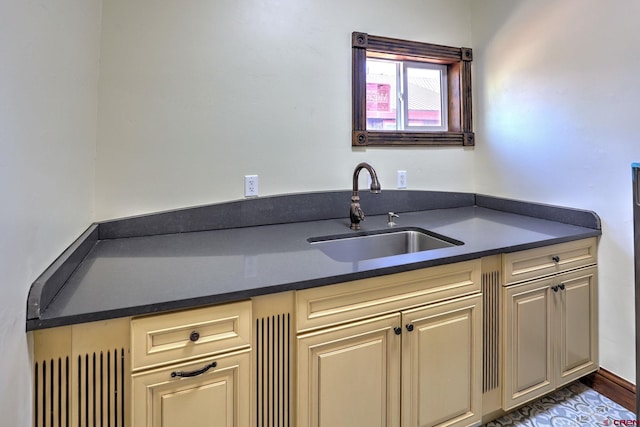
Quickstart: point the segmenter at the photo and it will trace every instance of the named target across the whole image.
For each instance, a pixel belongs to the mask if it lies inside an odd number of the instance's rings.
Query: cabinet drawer
[[[514,283],[541,277],[590,265],[595,265],[597,261],[596,237],[592,238],[552,245],[503,255],[504,284],[508,285]]]
[[[199,427],[220,426],[249,427],[251,408],[251,351],[248,349],[237,352],[229,353],[219,356],[205,358],[181,364],[172,365],[162,368],[146,371],[132,375],[132,392],[131,425],[139,427],[152,426],[160,427],[179,426]]]
[[[409,308],[427,303],[480,292],[481,278],[481,259],[468,261],[355,281],[300,291],[296,293],[297,319],[297,331],[304,331]]]
[[[192,359],[198,357],[249,347],[251,342],[251,301],[244,301],[235,303],[143,317],[135,318],[131,321],[132,357],[132,371],[150,367]]]

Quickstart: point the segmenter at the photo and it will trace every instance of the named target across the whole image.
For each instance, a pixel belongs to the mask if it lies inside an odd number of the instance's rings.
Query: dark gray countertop
[[[448,207],[402,212],[396,221],[399,227],[418,227],[464,242],[464,245],[356,262],[336,262],[306,241],[312,237],[350,233],[346,207],[344,218],[314,219],[292,222],[270,219],[263,222],[286,222],[198,231],[199,225],[168,234],[159,234],[162,230],[136,235],[130,221],[148,225],[164,214],[164,223],[176,224],[166,213],[107,223],[101,231],[95,226],[89,230],[35,283],[29,299],[27,330],[234,301],[274,292],[302,289],[471,259],[493,254],[509,252],[600,235],[598,216],[591,212],[471,195],[473,203],[462,193],[444,193],[455,196],[456,203],[444,203]],[[386,215],[370,215],[362,224],[362,232],[387,229]],[[43,303],[44,290],[54,282],[58,284]],[[407,197],[405,192],[398,192],[387,197]],[[342,201],[344,193],[331,193]],[[232,209],[245,209],[242,201]],[[230,208],[230,204],[222,204],[217,210]],[[424,206],[404,206],[408,211]],[[180,210],[181,217],[194,211]],[[414,192],[418,197],[430,192]],[[128,237],[118,236],[125,229]],[[288,220],[300,219],[289,214]],[[290,198],[275,202],[290,202]]]

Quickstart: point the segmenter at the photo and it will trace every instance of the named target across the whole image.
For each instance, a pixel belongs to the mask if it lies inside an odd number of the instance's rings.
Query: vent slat
[[[71,383],[70,372],[70,359],[68,355],[65,359],[65,379],[64,383],[65,395],[65,407],[63,415],[65,422],[65,426],[68,427],[70,426],[70,387]]]
[[[62,427],[62,401],[63,391],[62,378],[63,374],[62,367],[62,360],[58,358],[57,363],[58,367],[57,370],[57,382],[56,386],[57,390],[57,426]]]
[[[72,425],[82,427],[111,427],[124,426],[125,418],[124,407],[125,349],[117,349],[108,352],[100,351],[79,355],[73,359],[67,356],[34,362],[34,427],[68,427]]]
[[[499,317],[500,281],[499,270],[482,274],[483,311],[483,393],[496,389],[499,385]]]
[[[38,392],[39,390],[39,366],[38,362],[35,362],[34,369],[34,411],[33,416],[34,422],[34,426],[39,426],[39,407],[40,409]]]
[[[106,384],[107,391],[106,396],[107,394],[107,400],[106,404],[107,408],[107,425],[111,425],[111,419],[112,414],[111,407],[112,384],[111,379],[112,379],[111,358],[111,354],[110,350],[107,354],[107,386]]]
[[[118,389],[118,360],[117,349],[113,349],[113,391],[112,400],[114,414],[113,421],[113,426],[116,427],[118,426],[118,395],[117,397]]]
[[[54,427],[55,412],[54,407],[55,409],[55,378],[54,363],[53,359],[50,360],[49,379],[49,396],[48,394],[49,402],[49,421],[50,419],[49,426]]]
[[[257,401],[256,408],[257,427],[290,427],[290,360],[289,356],[290,348],[290,314],[286,313],[256,320],[257,332],[255,355],[256,359],[256,377],[257,381],[256,394]]]

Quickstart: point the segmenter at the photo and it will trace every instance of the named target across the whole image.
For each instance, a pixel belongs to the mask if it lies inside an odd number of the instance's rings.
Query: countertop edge
[[[542,219],[594,229],[601,230],[601,221],[598,215],[592,211],[533,202],[528,202],[517,200],[477,194],[476,197],[476,205],[480,207],[512,213]]]
[[[33,319],[39,319],[41,314],[62,288],[70,277],[99,239],[99,224],[95,223],[90,226],[35,280],[30,289],[27,300],[27,323]]]

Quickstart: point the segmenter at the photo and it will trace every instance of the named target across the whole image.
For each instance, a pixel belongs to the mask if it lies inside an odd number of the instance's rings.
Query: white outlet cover
[[[397,187],[398,189],[402,189],[407,188],[407,171],[405,170],[398,170],[397,173]]]
[[[258,175],[245,175],[245,197],[257,197],[259,192],[259,182]]]

